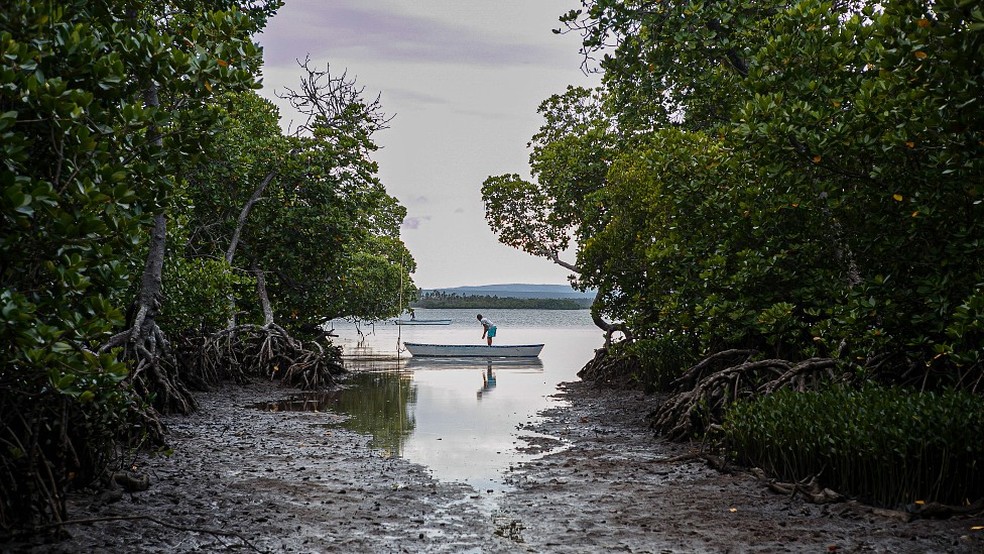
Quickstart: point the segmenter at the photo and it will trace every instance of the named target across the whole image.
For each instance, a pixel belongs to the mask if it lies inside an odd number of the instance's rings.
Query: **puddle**
[[[342,427],[371,437],[371,446],[385,456],[401,457],[424,466],[439,480],[464,482],[472,487],[487,507],[494,509],[497,497],[513,488],[504,482],[514,467],[567,445],[557,437],[539,436],[528,429],[539,420],[538,412],[560,404],[553,396],[559,382],[577,380],[576,374],[602,340],[597,330],[590,326],[590,317],[579,312],[566,315],[567,319],[588,318],[577,326],[510,327],[507,313],[495,320],[509,330],[502,342],[518,344],[542,341],[546,345],[539,359],[411,358],[397,346],[402,341],[469,344],[480,339],[481,329],[473,325],[474,314],[445,311],[456,322],[440,329],[377,326],[372,334],[360,334],[337,327],[345,351],[348,373],[341,390],[315,394],[297,394],[280,401],[254,406],[267,411],[293,411],[330,412],[346,418],[337,424],[326,418],[326,424]]]
[[[326,392],[294,394],[282,400],[255,404],[252,408],[272,412],[296,411],[311,412],[332,412],[347,418],[339,423],[326,423],[330,427],[340,427],[372,437],[370,446],[392,456],[400,456],[406,439],[413,431],[415,426],[413,406],[416,402],[416,393],[412,381],[412,374],[407,371],[358,371],[350,374],[344,381],[345,388]]]

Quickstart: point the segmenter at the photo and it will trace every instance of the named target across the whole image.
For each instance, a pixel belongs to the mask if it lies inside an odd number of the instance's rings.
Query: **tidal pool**
[[[457,344],[480,344],[482,331],[472,310],[422,310],[417,310],[418,319],[453,319],[450,326],[400,326],[383,323],[360,327],[342,322],[334,322],[350,373],[344,382],[346,388],[314,398],[293,399],[293,405],[332,411],[349,417],[341,426],[372,436],[372,444],[383,455],[398,456],[427,467],[438,480],[465,482],[484,495],[494,495],[509,489],[502,479],[512,466],[535,456],[516,449],[527,445],[519,436],[537,436],[519,427],[536,420],[539,411],[559,404],[553,396],[559,382],[577,380],[576,373],[603,343],[602,333],[592,325],[588,311],[484,310],[500,329],[495,344],[545,343],[539,359],[452,359],[412,358],[401,347],[402,341]],[[285,404],[278,409],[293,409]]]

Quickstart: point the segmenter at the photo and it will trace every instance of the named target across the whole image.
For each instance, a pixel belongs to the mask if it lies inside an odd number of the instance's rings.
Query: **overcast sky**
[[[345,70],[365,88],[369,100],[380,94],[383,110],[394,117],[389,128],[375,136],[382,149],[375,154],[383,184],[409,210],[401,235],[419,265],[413,280],[422,288],[501,283],[566,283],[568,272],[550,262],[501,245],[485,220],[480,188],[487,176],[513,172],[528,177],[528,141],[543,122],[536,110],[540,102],[570,85],[593,86],[598,78],[581,73],[578,36],[552,34],[561,14],[580,5],[576,0],[289,0],[259,38],[265,53],[262,95],[276,102],[286,123],[296,118],[274,94],[286,86],[296,89],[301,73],[294,59],[310,56],[319,69],[330,63],[334,75]]]

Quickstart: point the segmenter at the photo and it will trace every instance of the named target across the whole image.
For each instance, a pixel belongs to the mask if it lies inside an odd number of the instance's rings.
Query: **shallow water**
[[[537,413],[560,402],[552,397],[559,382],[577,380],[576,373],[603,343],[602,333],[592,324],[588,310],[563,311],[541,310],[489,310],[482,313],[496,323],[498,330],[495,344],[545,343],[539,359],[443,359],[413,358],[400,347],[403,342],[482,344],[482,329],[473,310],[417,310],[417,319],[453,319],[450,326],[401,326],[386,322],[358,326],[342,321],[333,322],[338,344],[343,345],[347,368],[353,373],[345,382],[350,388],[325,398],[323,406],[350,417],[343,426],[373,436],[373,445],[385,455],[399,456],[428,467],[436,479],[465,482],[487,496],[509,490],[502,478],[512,465],[535,457],[515,449],[526,444],[517,437],[534,433],[517,429],[518,425],[536,421]]]

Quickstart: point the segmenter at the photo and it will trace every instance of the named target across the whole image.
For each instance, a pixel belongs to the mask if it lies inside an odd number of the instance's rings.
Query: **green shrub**
[[[0,367],[0,473],[0,539],[9,528],[24,527],[65,518],[64,489],[84,487],[100,477],[117,455],[120,438],[138,440],[141,432],[130,409],[137,401],[131,391],[121,383],[127,373],[127,367],[117,362],[114,354],[97,355],[63,350],[66,345],[57,343],[49,350],[36,349],[24,351],[25,356]]]
[[[635,357],[638,361],[638,374],[632,377],[647,390],[654,390],[663,391],[668,390],[670,384],[697,361],[695,354],[695,350],[688,345],[683,337],[671,335],[664,335],[659,337],[638,340],[625,347],[625,354]]]
[[[860,389],[838,386],[824,391],[800,393],[786,390],[760,399],[736,403],[728,410],[724,425],[727,441],[741,462],[760,467],[781,479],[795,482],[818,474],[824,486],[876,505],[891,506],[922,500],[958,504],[984,497],[984,399],[962,391],[924,392],[870,385]]]
[[[170,336],[176,336],[191,330],[206,334],[222,329],[226,326],[236,307],[230,299],[245,292],[253,293],[255,279],[242,273],[237,273],[223,260],[201,258],[191,259],[176,256],[168,260],[163,276],[166,299],[158,319],[164,331]]]

